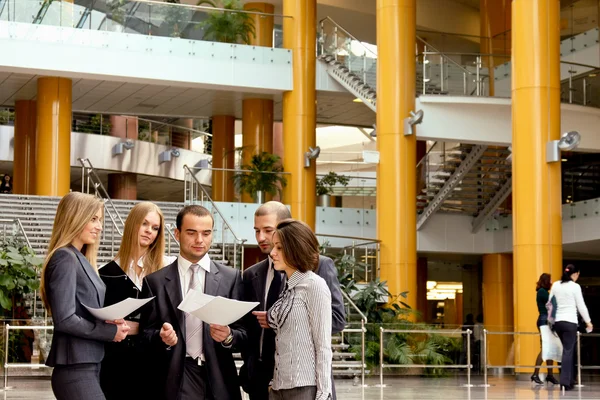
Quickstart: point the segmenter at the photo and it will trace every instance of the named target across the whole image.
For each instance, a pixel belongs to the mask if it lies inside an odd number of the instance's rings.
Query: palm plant
[[[253,19],[243,8],[239,0],[222,0],[221,5],[209,0],[201,0],[196,5],[208,5],[214,8],[221,8],[227,11],[216,11],[209,13],[208,18],[199,23],[198,27],[204,29],[203,39],[206,40],[228,43],[251,44],[251,39],[255,37],[255,28]]]
[[[277,194],[281,195],[282,188],[286,186],[287,182],[286,178],[280,175],[283,170],[281,163],[280,156],[266,152],[262,152],[251,156],[250,163],[241,166],[242,172],[236,173],[232,178],[235,185],[238,190],[253,196],[258,192],[267,193],[273,195]]]

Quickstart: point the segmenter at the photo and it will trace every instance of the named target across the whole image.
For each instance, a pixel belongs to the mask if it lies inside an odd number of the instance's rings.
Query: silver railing
[[[368,322],[367,318],[365,315],[352,300],[348,294],[343,291],[341,291],[343,297],[354,310],[360,315],[361,319],[361,329],[350,328],[346,328],[341,332],[342,338],[342,344],[344,341],[344,333],[361,333],[361,384],[364,388],[365,384],[365,372],[366,366],[365,353],[366,337],[365,339],[366,329],[366,325]]]
[[[110,233],[111,252],[114,256],[116,246],[115,229],[119,238],[122,237],[123,233],[124,222],[119,213],[114,203],[110,197],[100,178],[97,174],[90,160],[86,158],[78,158],[78,160],[81,165],[81,192],[91,194],[105,199],[104,204],[105,216],[108,216],[111,222],[112,226]]]
[[[326,234],[315,233],[315,236],[332,239],[338,239],[352,242],[348,245],[337,246],[329,243],[327,247],[340,248],[344,255],[350,255],[356,259],[357,258],[364,257],[364,264],[366,264],[364,277],[364,281],[368,282],[378,277],[380,272],[380,250],[381,240],[372,238]],[[355,278],[356,274],[355,269],[352,269],[352,277]],[[370,261],[374,259],[374,263]]]
[[[215,232],[220,228],[220,242],[216,243],[221,245],[224,255],[228,254],[229,247],[232,246],[233,250],[233,264],[234,268],[243,269],[244,247],[244,243],[248,240],[243,238],[238,237],[217,205],[212,199],[207,191],[197,178],[192,170],[189,166],[184,165],[185,176],[184,183],[185,202],[188,204],[194,204],[198,202],[203,203],[208,202],[209,208],[212,209],[213,217],[216,216],[221,219],[215,221]],[[231,234],[233,240],[229,241],[227,238],[227,231]],[[238,259],[238,251],[240,254]]]
[[[421,368],[448,369],[467,368],[467,384],[461,386],[470,387],[474,387],[471,383],[471,370],[473,366],[471,362],[471,352],[470,339],[473,331],[469,329],[465,331],[459,330],[442,329],[436,330],[421,330],[399,329],[386,329],[380,326],[380,352],[379,369],[380,387],[385,387],[383,379],[383,368]],[[466,345],[467,349],[467,364],[461,365],[444,365],[422,364],[384,364],[384,343],[383,338],[385,333],[423,334],[432,334],[452,336],[457,335],[467,335]]]
[[[173,232],[175,228],[174,224],[169,223],[165,224],[165,229],[167,233],[167,252],[170,256],[171,252],[171,245],[172,241],[174,241],[179,244],[179,242],[175,236]]]
[[[0,223],[2,226],[2,231],[0,231],[4,240],[6,240],[8,231],[7,226],[12,225],[12,236],[16,236],[17,230],[22,234],[25,241],[30,249],[33,249],[31,243],[21,222],[19,218],[9,219],[0,218]]]

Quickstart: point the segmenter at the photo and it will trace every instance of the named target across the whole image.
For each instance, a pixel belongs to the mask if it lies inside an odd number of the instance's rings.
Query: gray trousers
[[[83,364],[61,365],[54,368],[51,379],[51,384],[53,392],[57,400],[79,400],[83,399],[90,400],[106,400],[101,388],[99,379],[100,367],[100,363],[94,364]]]
[[[269,391],[269,400],[314,400],[316,396],[317,390],[317,386],[306,386],[304,387],[298,387],[290,389],[274,390]]]

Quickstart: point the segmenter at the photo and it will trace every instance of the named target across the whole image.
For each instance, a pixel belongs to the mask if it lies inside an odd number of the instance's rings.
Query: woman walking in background
[[[101,268],[99,273],[106,286],[105,307],[129,298],[138,298],[141,293],[143,278],[174,261],[176,257],[165,257],[165,230],[163,213],[158,206],[150,202],[142,202],[135,205],[130,212],[124,224],[123,236],[119,250],[115,259]],[[100,382],[107,400],[133,399],[137,398],[149,399],[153,398],[152,359],[141,347],[138,339],[140,310],[125,318],[131,329],[126,339],[119,343],[107,343],[105,347],[106,354],[102,363]],[[146,384],[140,385],[138,383],[147,380]]]
[[[272,387],[269,393],[269,400],[326,400],[331,398],[331,366],[332,362],[331,339],[331,293],[324,279],[312,272],[318,266],[319,256],[319,244],[312,230],[305,223],[295,220],[290,219],[279,222],[272,239],[273,246],[271,256],[275,270],[285,272],[287,279],[286,287],[278,299],[268,311],[268,322],[276,334],[275,368]]]
[[[579,268],[570,263],[564,270],[560,281],[554,283],[551,288],[550,294],[550,298],[555,297],[557,305],[555,324],[555,330],[559,337],[563,346],[562,360],[560,378],[561,387],[567,390],[573,389],[575,382],[575,348],[578,323],[577,313],[580,313],[587,326],[587,330],[591,331],[593,328],[589,314],[582,295],[581,287],[576,282],[580,276],[580,272]]]
[[[539,368],[544,360],[543,358],[542,349],[550,347],[553,343],[550,335],[554,335],[548,326],[548,313],[546,305],[549,299],[549,291],[551,287],[551,276],[547,273],[542,273],[536,285],[536,301],[539,314],[537,321],[537,327],[541,334],[540,337],[540,344],[541,348],[536,360],[536,367],[530,381],[532,381],[539,385],[543,384],[539,377]],[[558,384],[559,383],[553,375],[553,369],[552,371],[553,359],[545,359],[548,369],[548,373],[544,381],[554,384]]]
[[[103,308],[105,287],[96,270],[96,259],[102,227],[103,211],[102,200],[93,196],[76,192],[72,192],[64,196],[59,203],[56,214],[46,259],[43,267],[40,293],[46,307],[52,315],[54,330],[50,352],[45,364],[54,368],[51,380],[53,393],[58,400],[105,400],[99,381],[100,364],[104,356],[104,342],[121,341],[126,337],[129,327],[122,320],[112,323],[96,320],[82,304],[94,308]]]

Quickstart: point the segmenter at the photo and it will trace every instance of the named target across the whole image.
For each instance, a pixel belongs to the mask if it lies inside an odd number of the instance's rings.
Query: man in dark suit
[[[284,276],[274,270],[270,257],[243,271],[245,301],[255,301],[260,303],[256,311],[252,313],[254,317],[248,315],[245,320],[248,337],[247,347],[241,351],[244,363],[240,371],[240,378],[243,388],[249,395],[251,400],[268,400],[268,387],[273,375],[274,368],[275,334],[268,325],[266,319],[266,312],[277,299],[284,285]],[[254,224],[255,236],[262,253],[268,255],[272,249],[272,236],[276,229],[278,222],[291,217],[289,209],[281,203],[272,201],[260,206],[255,213]],[[346,323],[342,296],[335,266],[332,259],[320,255],[317,273],[325,280],[331,292],[332,302],[332,333],[340,333],[344,328]],[[333,398],[335,399],[335,392],[332,379]]]
[[[177,309],[188,290],[198,290],[209,295],[242,300],[243,287],[240,271],[210,261],[208,254],[211,244],[214,223],[210,211],[200,205],[185,206],[178,214],[175,235],[180,244],[180,254],[176,262],[144,278],[143,297],[156,296],[151,307],[142,313],[141,326],[145,340],[157,354],[161,367],[160,374],[163,378],[165,386],[161,397],[170,400],[241,400],[237,371],[232,354],[233,348],[239,348],[246,340],[245,326],[235,323],[230,326],[211,325],[204,323],[192,315]]]

